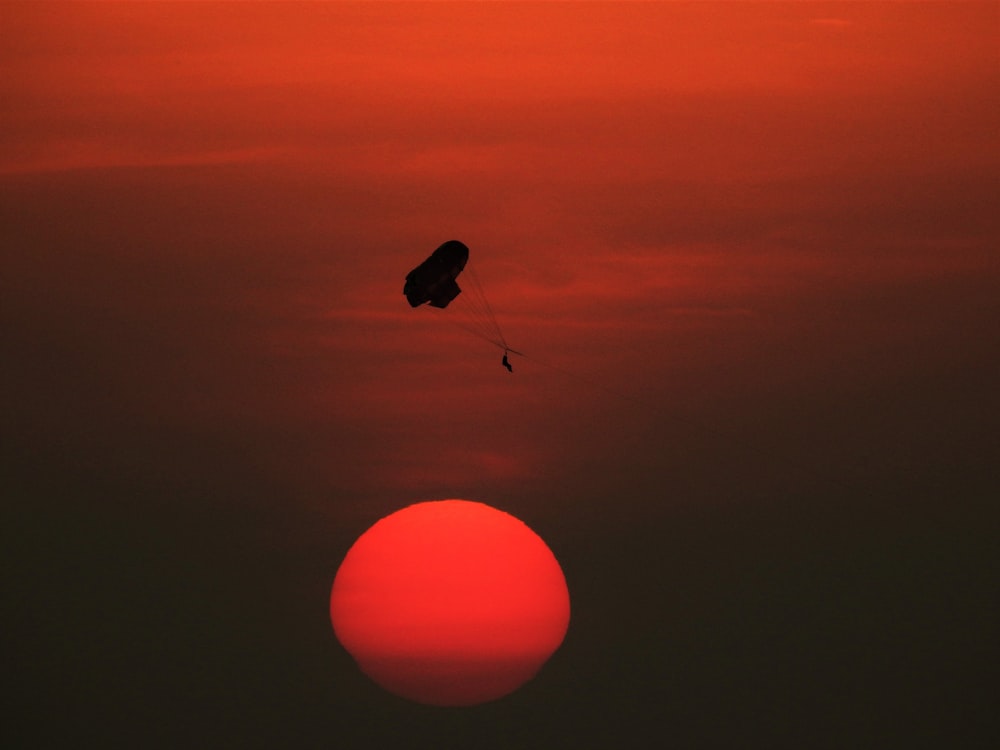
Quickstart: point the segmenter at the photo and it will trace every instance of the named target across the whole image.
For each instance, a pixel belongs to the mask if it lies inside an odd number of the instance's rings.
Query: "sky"
[[[997,3],[136,3],[0,4],[0,295],[5,671],[14,691],[4,744],[14,747],[508,747],[908,747],[991,747],[999,730],[989,685],[998,665],[1000,347],[998,16]],[[517,516],[546,541],[564,569],[573,609],[565,642],[535,679],[506,699],[470,709],[425,708],[385,693],[361,674],[331,632],[327,599],[336,569],[354,540],[381,517],[419,500],[476,499]],[[402,295],[404,275],[448,239],[460,239],[512,349],[513,374],[500,365],[502,350],[461,328],[461,298],[449,309],[410,308]]]

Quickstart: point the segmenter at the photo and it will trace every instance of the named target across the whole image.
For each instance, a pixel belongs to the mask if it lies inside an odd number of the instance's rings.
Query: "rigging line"
[[[445,321],[452,325],[457,327],[500,348],[503,348],[503,344],[490,327],[486,325],[481,319],[476,319],[474,316],[466,319],[453,315],[445,315],[442,316]]]
[[[462,295],[461,311],[465,313],[468,320],[468,324],[479,332],[476,334],[491,339],[498,339],[499,337],[494,327],[490,325],[484,314],[473,302],[471,297],[466,295]]]
[[[464,295],[463,308],[471,317],[472,321],[479,329],[495,338],[501,338],[497,328],[490,319],[481,302],[476,299],[474,290],[470,290],[468,294]]]
[[[506,348],[506,341],[503,335],[495,314],[490,304],[474,266],[473,267],[470,263],[468,267],[475,286],[488,314],[489,318],[492,322],[500,339]]]
[[[484,330],[490,330],[496,334],[496,327],[489,318],[489,314],[481,300],[481,296],[478,290],[473,283],[472,287],[467,287],[466,291],[460,297],[462,304],[469,312],[474,319],[476,323],[482,326]]]
[[[471,326],[466,325],[456,320],[448,320],[449,323],[490,343],[499,348],[504,349],[502,342],[491,336]]]
[[[492,321],[490,321],[488,312],[483,303],[478,288],[474,285],[467,288],[463,300],[465,304],[487,324],[492,327]]]

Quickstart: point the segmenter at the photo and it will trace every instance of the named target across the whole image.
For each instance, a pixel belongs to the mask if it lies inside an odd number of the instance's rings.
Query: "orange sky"
[[[9,181],[36,186],[22,211],[39,211],[41,184],[67,202],[60,224],[73,233],[72,256],[52,242],[52,265],[66,272],[66,304],[81,304],[104,279],[110,305],[134,306],[137,325],[162,324],[187,357],[212,344],[183,341],[188,330],[212,331],[262,367],[296,378],[277,391],[210,370],[205,387],[166,396],[149,383],[135,386],[139,400],[160,399],[171,418],[196,420],[236,411],[240,419],[354,422],[390,455],[355,481],[422,487],[428,458],[399,419],[412,418],[452,472],[525,478],[545,471],[537,448],[512,438],[530,412],[543,436],[587,408],[610,408],[605,393],[584,387],[547,369],[505,383],[479,342],[399,302],[401,276],[446,238],[465,240],[513,345],[542,361],[668,410],[705,394],[700,368],[751,356],[769,336],[796,336],[794,318],[820,294],[978,275],[989,266],[996,229],[985,207],[995,197],[997,100],[995,6],[789,5],[296,6],[22,4],[3,8],[13,35],[2,53],[5,128],[0,169]],[[891,320],[862,331],[828,320],[829,358],[888,344]],[[447,449],[446,435],[472,431],[485,420],[512,433],[504,445],[472,436]],[[801,363],[777,360],[750,366],[749,377],[794,380]],[[69,197],[93,175],[104,174],[84,201]],[[253,338],[247,337],[228,316],[253,316]],[[437,403],[448,419],[429,420],[426,405]],[[171,285],[162,298],[140,285]]]
[[[421,499],[468,497],[511,511],[572,558],[566,568],[572,591],[599,532],[610,526],[662,530],[676,508],[764,503],[823,508],[890,487],[893,504],[919,486],[924,505],[945,508],[941,487],[979,488],[989,466],[999,362],[989,334],[1000,318],[997,204],[1000,118],[997,3],[399,3],[23,3],[0,4],[0,243],[5,247],[0,289],[5,350],[3,417],[16,455],[31,464],[136,484],[158,498],[204,490],[222,508],[242,508],[242,483],[263,509],[312,513],[348,540],[389,511]],[[448,310],[410,309],[401,293],[406,273],[449,238],[465,242],[515,356],[512,376],[501,369],[500,351],[447,322]],[[137,508],[124,489],[108,506]],[[181,517],[198,503],[163,503]]]

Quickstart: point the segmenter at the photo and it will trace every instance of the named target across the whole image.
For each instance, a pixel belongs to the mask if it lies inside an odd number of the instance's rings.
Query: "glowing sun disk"
[[[335,576],[330,603],[331,618],[338,639],[367,675],[388,690],[416,701],[441,705],[462,705],[500,698],[530,679],[561,644],[569,623],[569,596],[562,570],[546,543],[519,520],[487,505],[461,500],[445,500],[415,504],[382,519],[361,536],[351,548]]]

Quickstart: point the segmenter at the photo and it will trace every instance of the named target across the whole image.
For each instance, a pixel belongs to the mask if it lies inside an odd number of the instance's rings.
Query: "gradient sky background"
[[[995,738],[998,610],[1000,299],[998,4],[108,4],[6,3],[0,6],[0,279],[6,674],[14,696],[3,732],[10,747],[589,747],[971,747]],[[566,643],[534,681],[503,701],[471,709],[429,709],[389,696],[364,678],[336,641],[328,620],[328,589],[347,548],[375,520],[411,502],[452,496],[487,502],[524,520],[549,543],[565,570],[574,608]],[[525,353],[508,377],[497,349],[402,298],[403,276],[443,240],[464,241],[511,345]]]

